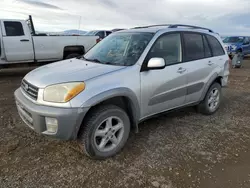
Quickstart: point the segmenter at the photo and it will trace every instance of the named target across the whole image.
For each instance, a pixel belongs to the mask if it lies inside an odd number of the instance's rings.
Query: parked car
[[[244,56],[250,54],[250,37],[242,36],[230,36],[228,37],[227,37],[223,40],[225,48],[227,51],[228,55],[232,57],[237,53],[238,53]]]
[[[168,25],[163,27],[148,26],[116,32],[104,39],[87,52],[84,56],[47,65],[36,69],[27,74],[22,81],[21,86],[15,92],[17,108],[22,119],[29,127],[38,133],[65,140],[78,139],[88,157],[100,159],[110,157],[118,153],[124,146],[132,129],[137,133],[139,123],[155,115],[175,109],[192,105],[197,106],[198,111],[207,115],[215,113],[218,109],[222,100],[221,88],[227,85],[229,72],[229,58],[220,37],[211,30],[194,26],[180,25]]]
[[[28,20],[0,20],[0,64],[26,63],[54,61],[66,59],[78,56],[83,54],[96,44],[98,41],[99,36],[48,36],[45,34],[36,34],[33,23],[31,15]]]
[[[94,31],[90,31],[85,34],[87,36],[99,36],[101,40],[103,39],[112,33],[112,31],[100,30],[92,30]]]

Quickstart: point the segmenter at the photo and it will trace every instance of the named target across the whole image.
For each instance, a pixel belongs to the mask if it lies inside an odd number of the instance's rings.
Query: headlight
[[[66,83],[54,85],[49,86],[44,89],[44,93],[43,97],[44,101],[50,102],[63,103],[70,101],[70,100],[76,96],[85,89],[85,84],[82,82],[76,82],[72,83]]]

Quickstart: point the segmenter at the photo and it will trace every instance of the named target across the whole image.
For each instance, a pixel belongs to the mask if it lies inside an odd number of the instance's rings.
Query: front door
[[[3,29],[3,47],[7,61],[11,62],[26,61],[32,61],[34,58],[33,46],[31,38],[31,36],[28,30],[24,30],[24,26],[21,22],[17,21],[1,21],[1,25]]]
[[[182,63],[182,50],[181,37],[180,33],[169,33],[161,36],[157,39],[153,46],[150,50],[146,58],[144,63],[147,64],[148,60],[154,57],[164,58],[166,65],[165,69],[153,70],[146,70],[141,72],[141,113],[141,117],[144,118],[151,115],[175,108],[176,107],[184,105],[187,91],[186,84],[187,86],[187,68],[185,63]]]

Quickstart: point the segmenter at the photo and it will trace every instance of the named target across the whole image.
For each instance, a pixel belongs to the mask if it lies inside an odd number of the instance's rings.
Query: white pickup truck
[[[78,56],[83,54],[96,44],[99,40],[99,36],[48,36],[45,34],[36,34],[31,15],[28,20],[0,20],[0,65],[19,63],[47,62],[71,58]]]

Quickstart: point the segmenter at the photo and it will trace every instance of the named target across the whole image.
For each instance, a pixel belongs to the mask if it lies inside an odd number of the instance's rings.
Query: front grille
[[[21,87],[24,92],[30,97],[35,100],[37,100],[38,94],[38,88],[32,85],[25,80],[22,80]]]

